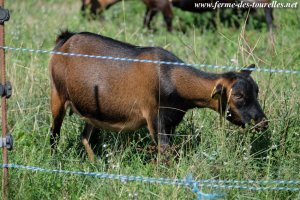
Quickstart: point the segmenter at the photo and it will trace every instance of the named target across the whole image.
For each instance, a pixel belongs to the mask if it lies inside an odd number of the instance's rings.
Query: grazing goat
[[[83,14],[88,7],[90,11],[91,12],[89,13],[93,15],[94,18],[97,14],[103,13],[102,12],[107,9],[111,6],[118,2],[123,1],[121,0],[82,0],[81,10]]]
[[[172,31],[172,21],[173,17],[172,6],[179,8],[182,10],[187,11],[198,13],[202,13],[208,11],[215,11],[218,9],[215,9],[207,7],[196,7],[195,4],[207,4],[212,3],[213,7],[214,6],[216,2],[223,3],[233,3],[237,1],[233,0],[226,0],[222,1],[210,0],[143,0],[143,1],[146,6],[146,11],[144,17],[144,26],[147,26],[149,30],[150,29],[150,25],[153,18],[157,13],[159,11],[163,12],[164,19],[167,26],[167,31]],[[266,21],[268,28],[269,31],[271,32],[274,26],[273,23],[273,14],[272,9],[267,6],[264,9]],[[272,1],[270,0],[245,0],[242,2],[247,3],[269,3]],[[247,11],[246,7],[244,10]]]
[[[219,74],[209,73],[187,66],[121,61],[61,55],[52,55],[49,66],[51,77],[51,108],[53,119],[50,136],[52,151],[56,148],[59,138],[62,124],[67,107],[82,117],[86,124],[82,136],[82,141],[88,153],[89,159],[94,160],[94,154],[88,142],[89,135],[94,127],[114,131],[132,131],[147,126],[153,140],[164,150],[169,144],[169,135],[172,131],[182,120],[186,111],[193,108],[210,108],[219,113],[232,123],[242,127],[251,122],[255,122],[255,127],[262,130],[267,127],[266,117],[258,101],[258,87],[250,75],[251,71],[245,69],[239,72],[230,72]],[[60,34],[57,39],[54,51],[69,53],[97,55],[105,55],[115,57],[124,57],[136,59],[144,59],[184,63],[172,53],[157,47],[141,47],[114,40],[110,38],[86,32],[80,33],[72,33],[67,31]],[[251,64],[250,68],[255,67]]]

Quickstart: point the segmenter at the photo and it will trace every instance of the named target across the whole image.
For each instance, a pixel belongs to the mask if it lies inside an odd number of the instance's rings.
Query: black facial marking
[[[256,124],[259,123],[266,118],[264,113],[258,101],[258,94],[259,90],[258,86],[253,79],[249,75],[237,74],[236,82],[232,85],[232,89],[229,101],[229,107],[226,114],[226,119],[235,124],[243,127],[248,123],[249,123],[253,120]]]

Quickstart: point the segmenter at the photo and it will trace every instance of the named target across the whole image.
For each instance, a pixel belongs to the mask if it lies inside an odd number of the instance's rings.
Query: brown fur
[[[211,74],[188,67],[183,67],[172,65],[159,65],[151,63],[125,62],[90,58],[53,55],[49,64],[51,76],[51,107],[53,118],[50,138],[52,147],[55,148],[58,140],[63,119],[66,112],[66,107],[71,107],[72,111],[79,115],[87,124],[82,135],[82,140],[88,152],[90,160],[94,158],[90,147],[87,141],[94,127],[115,131],[130,131],[147,126],[153,140],[163,146],[169,145],[168,134],[179,124],[187,110],[193,108],[210,108],[223,114],[227,106],[231,107],[234,116],[231,120],[236,124],[242,125],[251,119],[239,117],[239,110],[234,109],[235,102],[230,100],[229,92],[238,80],[245,82],[246,86],[241,86],[237,89],[251,96],[251,104],[257,102],[255,95],[252,91],[257,87],[249,75],[241,73]],[[66,32],[59,36],[55,50],[61,52],[135,58],[140,59],[161,60],[175,62],[182,62],[178,57],[167,51],[160,48],[148,47],[139,47],[113,40],[102,36],[89,33],[81,33],[75,34]],[[249,117],[255,119],[258,124],[266,117],[257,103],[252,109],[251,113],[257,113],[257,116]],[[247,110],[243,115],[248,115]]]

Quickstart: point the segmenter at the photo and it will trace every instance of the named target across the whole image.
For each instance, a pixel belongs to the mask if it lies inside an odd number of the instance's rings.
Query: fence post
[[[11,148],[9,142],[7,127],[7,106],[6,102],[7,98],[11,95],[11,86],[6,81],[5,57],[5,51],[2,47],[0,50],[0,55],[1,77],[1,93],[2,123],[2,130],[1,147],[3,148],[2,152],[3,164],[6,165],[8,164],[8,149]],[[0,0],[0,45],[3,46],[5,45],[4,36],[4,22],[8,20],[9,18],[9,14],[8,10],[4,9],[4,0]],[[8,169],[7,167],[3,167],[2,188],[2,198],[3,200],[7,200],[8,192]]]

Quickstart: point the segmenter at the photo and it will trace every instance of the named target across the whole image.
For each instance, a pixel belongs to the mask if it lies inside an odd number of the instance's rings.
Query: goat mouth
[[[267,130],[268,128],[268,122],[265,117],[261,120],[257,122],[253,121],[255,120],[251,120],[251,121],[246,123],[241,120],[238,119],[234,117],[234,115],[229,109],[228,111],[227,109],[225,118],[232,123],[243,128],[245,128],[247,124],[248,125],[251,127],[249,130],[257,132],[263,132]]]
[[[240,120],[233,116],[235,115],[229,110],[228,111],[227,109],[225,118],[232,123],[243,128],[245,128],[245,123],[244,123]]]
[[[253,130],[257,132],[263,132],[267,130],[268,128],[268,120],[264,119],[260,121],[255,123],[251,128],[251,130]]]

